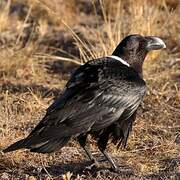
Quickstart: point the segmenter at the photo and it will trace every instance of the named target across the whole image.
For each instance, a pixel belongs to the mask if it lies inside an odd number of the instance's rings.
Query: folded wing
[[[144,82],[133,69],[130,68],[118,61],[110,58],[104,58],[93,61],[90,61],[84,65],[79,67],[72,76],[66,86],[66,89],[62,96],[58,99],[48,108],[45,116],[30,134],[27,138],[16,143],[5,150],[6,152],[22,148],[27,148],[37,152],[50,152],[60,148],[67,143],[71,136],[77,136],[84,133],[96,131],[107,127],[119,119],[120,116],[123,116],[123,119],[130,117],[137,109],[145,93],[146,87]]]

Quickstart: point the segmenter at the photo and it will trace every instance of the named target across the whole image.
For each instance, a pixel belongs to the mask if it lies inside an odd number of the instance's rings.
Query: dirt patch
[[[100,168],[86,169],[90,164],[84,152],[78,145],[76,141],[72,141],[59,152],[48,155],[42,155],[31,153],[27,151],[21,151],[5,154],[0,153],[0,179],[26,179],[30,180],[41,179],[160,179],[179,179],[179,139],[180,97],[179,93],[180,81],[179,60],[180,56],[179,47],[179,10],[178,1],[174,0],[158,1],[154,2],[137,0],[119,1],[115,0],[97,1],[93,3],[82,0],[70,0],[66,2],[45,0],[36,2],[16,0],[17,1],[4,1],[0,6],[0,117],[0,149],[28,135],[45,113],[45,109],[51,104],[54,98],[61,94],[70,75],[82,62],[95,58],[111,54],[118,42],[128,34],[137,33],[147,35],[157,35],[163,38],[167,45],[168,50],[150,54],[145,62],[143,69],[148,88],[148,92],[138,112],[137,120],[134,125],[127,147],[118,151],[110,142],[107,149],[121,169],[119,173],[113,172],[110,167],[96,147],[96,142],[89,138],[89,144],[96,157],[100,162]]]

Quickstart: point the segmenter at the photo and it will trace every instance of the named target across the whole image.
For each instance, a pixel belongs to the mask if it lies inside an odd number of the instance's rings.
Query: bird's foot
[[[92,160],[90,165],[85,167],[84,171],[92,171],[94,169],[98,169],[100,167],[98,162],[96,160]]]
[[[133,175],[134,173],[132,169],[128,167],[122,166],[121,166],[114,168],[114,167],[110,169],[114,172],[120,174],[129,175]]]
[[[97,175],[105,175],[110,173],[112,172],[108,169],[101,169],[97,171]]]

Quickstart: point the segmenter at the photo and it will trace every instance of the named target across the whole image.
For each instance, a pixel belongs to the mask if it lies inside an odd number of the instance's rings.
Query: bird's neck
[[[132,69],[133,68],[142,78],[142,68],[143,64],[146,54],[142,56],[142,54],[139,56],[129,56],[121,54],[113,54],[115,53],[111,54],[119,57],[128,63]]]
[[[128,62],[128,60],[126,61],[130,64],[130,68],[131,67],[137,72],[138,72],[139,75],[142,76],[142,68],[144,60],[134,58],[134,59],[129,60]]]

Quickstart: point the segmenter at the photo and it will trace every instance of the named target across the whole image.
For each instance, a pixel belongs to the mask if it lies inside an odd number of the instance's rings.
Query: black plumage
[[[159,38],[151,36],[145,37],[138,35],[130,35],[125,38],[117,47],[111,56],[89,61],[77,69],[72,75],[66,86],[64,93],[48,108],[45,116],[30,134],[26,138],[15,143],[3,151],[6,152],[13,151],[22,148],[26,148],[33,152],[46,153],[50,153],[63,147],[69,141],[71,137],[77,137],[80,144],[86,151],[90,159],[94,159],[90,153],[86,148],[86,139],[88,134],[92,134],[97,140],[98,147],[112,165],[115,171],[118,169],[110,157],[105,151],[109,138],[111,138],[113,143],[120,145],[122,144],[125,146],[134,121],[136,116],[136,112],[146,92],[146,85],[142,77],[142,65],[147,53],[151,50],[164,48],[165,46],[164,42]]]

